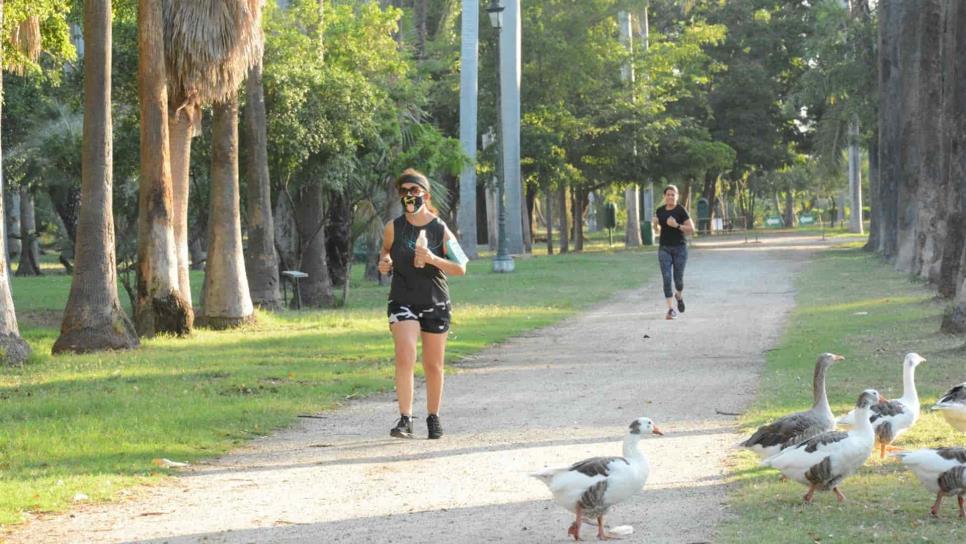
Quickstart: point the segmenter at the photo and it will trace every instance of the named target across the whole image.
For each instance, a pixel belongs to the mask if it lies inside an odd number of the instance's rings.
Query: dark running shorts
[[[390,326],[397,322],[409,320],[419,321],[421,331],[429,333],[445,333],[449,330],[451,318],[451,306],[449,302],[439,303],[432,305],[408,305],[400,304],[390,300],[388,304],[387,315]]]

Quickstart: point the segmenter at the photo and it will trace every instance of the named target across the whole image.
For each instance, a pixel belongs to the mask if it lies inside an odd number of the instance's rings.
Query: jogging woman
[[[439,439],[443,433],[439,415],[443,387],[445,346],[451,318],[451,305],[448,292],[447,275],[465,275],[467,260],[454,235],[440,219],[432,206],[431,188],[427,177],[409,168],[395,182],[405,214],[386,224],[384,231],[384,243],[380,254],[379,271],[384,274],[392,272],[387,314],[395,346],[395,380],[400,418],[390,432],[392,437],[413,438],[414,367],[417,356],[417,341],[422,340],[422,364],[426,380],[428,416],[426,420],[429,439]]]
[[[660,233],[658,257],[663,280],[663,288],[668,308],[666,319],[673,320],[686,310],[683,298],[683,278],[688,254],[686,236],[694,233],[694,225],[686,209],[678,204],[679,191],[675,185],[668,185],[664,190],[664,204],[656,210],[652,222]],[[672,292],[672,277],[674,290]]]

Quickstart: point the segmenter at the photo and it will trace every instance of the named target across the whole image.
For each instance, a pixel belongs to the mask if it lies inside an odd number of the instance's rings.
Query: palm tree
[[[8,276],[7,252],[3,250],[0,254],[0,363],[7,365],[20,365],[30,356],[30,348],[20,336]],[[6,239],[2,192],[3,185],[2,174],[2,168],[0,168],[0,240]],[[0,0],[0,28],[3,28],[3,0]],[[3,55],[2,54],[3,45],[0,41],[0,70],[2,70]],[[0,77],[0,92],[2,92],[2,77]],[[0,164],[2,164],[2,154],[0,154]]]
[[[250,297],[242,249],[238,173],[238,99],[234,94],[229,100],[214,107],[209,226],[209,244],[201,315],[198,321],[208,327],[222,329],[236,326],[254,320],[253,305]]]
[[[129,349],[139,346],[135,330],[120,304],[117,289],[112,198],[111,36],[111,0],[86,0],[83,22],[86,48],[84,67],[84,125],[83,132],[81,205],[76,239],[75,268],[60,335],[53,347],[53,353]]]
[[[178,261],[179,286],[184,297],[190,302],[188,234],[188,197],[191,138],[196,133],[201,119],[201,106],[227,100],[236,93],[251,67],[261,56],[262,49],[260,8],[261,0],[172,0],[164,3],[164,35],[169,94],[169,126],[174,209],[174,230]]]
[[[246,82],[246,99],[244,114],[248,145],[246,166],[248,170],[248,245],[245,257],[251,296],[255,305],[271,310],[278,310],[282,305],[279,287],[279,268],[274,239],[274,219],[272,214],[271,191],[267,152],[267,134],[264,89],[262,81],[262,61],[260,56],[249,72]]]
[[[166,70],[164,54],[162,2],[149,0],[138,0],[138,44],[139,48],[138,79],[140,111],[140,131],[141,175],[139,193],[138,245],[138,268],[135,311],[135,321],[139,335],[151,336],[161,331],[185,336],[192,329],[193,317],[190,302],[182,296],[178,278],[178,265],[173,226],[173,203],[168,126],[168,99]]]

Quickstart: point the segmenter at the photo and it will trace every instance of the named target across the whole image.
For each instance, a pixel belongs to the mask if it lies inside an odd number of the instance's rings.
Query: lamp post
[[[493,271],[499,273],[512,272],[515,266],[514,261],[508,250],[508,244],[506,222],[505,188],[506,183],[505,174],[503,170],[504,140],[502,133],[502,104],[500,44],[504,6],[500,0],[490,0],[490,4],[486,8],[492,27],[497,30],[496,49],[496,90],[497,102],[496,106],[497,125],[496,136],[498,144],[496,151],[497,155],[496,168],[498,183],[498,233],[497,252],[493,260]]]

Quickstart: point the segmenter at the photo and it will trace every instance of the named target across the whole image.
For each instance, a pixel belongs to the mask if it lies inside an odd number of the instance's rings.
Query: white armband
[[[446,244],[446,256],[448,260],[455,262],[462,266],[466,264],[469,260],[456,239],[450,238]]]

